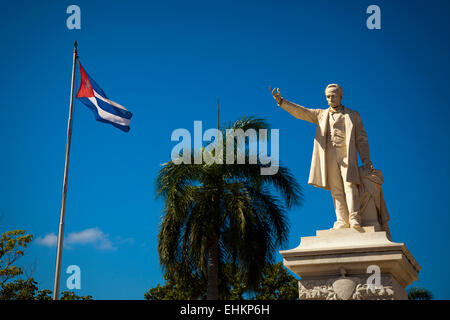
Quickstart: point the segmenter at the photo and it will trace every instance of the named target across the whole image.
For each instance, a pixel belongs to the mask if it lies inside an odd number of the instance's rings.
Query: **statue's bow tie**
[[[341,113],[343,108],[341,107],[343,106],[340,106],[335,108],[331,107],[329,109],[330,113],[333,114],[337,113]]]

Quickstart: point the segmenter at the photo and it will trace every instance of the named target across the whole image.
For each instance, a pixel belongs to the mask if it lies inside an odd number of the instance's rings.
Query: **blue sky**
[[[86,70],[112,99],[133,112],[130,133],[125,133],[111,126],[95,121],[91,111],[78,101],[75,105],[66,216],[66,245],[63,256],[62,290],[65,290],[66,268],[73,264],[80,266],[82,275],[80,295],[91,294],[97,299],[141,299],[148,289],[163,281],[156,248],[162,202],[155,199],[153,184],[161,163],[168,161],[175,142],[170,141],[171,132],[179,127],[193,131],[194,120],[202,120],[204,129],[215,127],[217,97],[221,102],[221,120],[226,123],[246,115],[261,117],[280,130],[280,159],[293,173],[304,188],[305,205],[289,211],[290,231],[288,249],[298,245],[300,237],[314,235],[315,230],[331,228],[334,217],[331,195],[326,191],[307,185],[315,129],[314,125],[296,119],[277,107],[269,93],[268,86],[279,87],[287,99],[309,107],[327,108],[323,90],[328,83],[339,83],[344,89],[343,104],[361,114],[369,139],[373,164],[385,174],[384,193],[391,219],[390,226],[394,241],[405,243],[422,268],[416,285],[430,289],[438,299],[449,299],[449,210],[447,205],[449,172],[448,96],[449,80],[448,1],[189,1],[26,1],[2,3],[0,13],[0,149],[0,230],[23,229],[42,240],[34,242],[21,262],[27,272],[33,274],[41,288],[52,289],[56,248],[44,245],[58,231],[69,99],[73,41],[78,40],[80,60]],[[367,30],[365,8],[376,3],[381,9],[381,30]],[[73,3],[81,7],[81,30],[68,30],[66,8]]]

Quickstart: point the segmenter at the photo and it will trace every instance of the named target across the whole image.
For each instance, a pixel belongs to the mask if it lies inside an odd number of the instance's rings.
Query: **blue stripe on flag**
[[[131,119],[132,115],[132,113],[128,111],[114,106],[98,98],[96,98],[98,106],[106,111],[110,113],[126,119]]]
[[[100,122],[107,123],[108,123],[120,129],[125,132],[127,132],[131,129],[129,128],[131,127],[118,124],[109,120],[107,120],[101,117],[98,112],[97,107],[88,99],[90,98],[78,98],[79,100],[93,111],[96,120]],[[96,99],[100,107],[99,103],[100,99]]]

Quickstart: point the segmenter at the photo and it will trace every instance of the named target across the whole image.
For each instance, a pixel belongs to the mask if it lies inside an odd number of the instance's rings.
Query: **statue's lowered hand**
[[[369,174],[373,172],[374,170],[374,168],[371,162],[369,161],[365,163],[364,162],[364,167],[368,172]]]

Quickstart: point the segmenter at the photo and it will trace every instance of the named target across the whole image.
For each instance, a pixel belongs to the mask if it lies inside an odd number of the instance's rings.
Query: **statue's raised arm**
[[[292,115],[297,118],[303,120],[316,124],[318,120],[318,116],[320,112],[320,109],[310,109],[297,104],[293,103],[282,97],[279,88],[273,88],[269,87],[269,88],[274,98],[278,105],[284,109]]]

